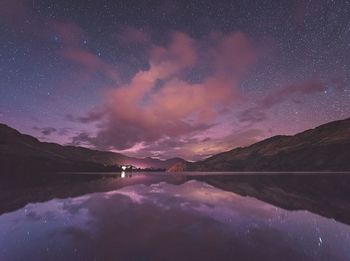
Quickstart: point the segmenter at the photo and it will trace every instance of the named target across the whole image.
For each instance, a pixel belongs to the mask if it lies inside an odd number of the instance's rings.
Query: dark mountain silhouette
[[[334,121],[292,136],[275,136],[264,140],[247,147],[241,148],[236,148],[232,150],[215,155],[205,160],[193,163],[180,162],[172,166],[168,171],[350,171],[350,118],[344,120]]]
[[[53,143],[41,142],[37,139],[31,136],[23,134],[14,129],[0,123],[0,172],[6,174],[34,171],[105,171],[114,170],[116,165],[126,164],[141,168],[165,169],[178,162],[186,162],[180,158],[175,158],[167,160],[162,160],[151,158],[145,158],[143,159],[131,157],[118,153],[94,150],[82,147],[64,146]]]

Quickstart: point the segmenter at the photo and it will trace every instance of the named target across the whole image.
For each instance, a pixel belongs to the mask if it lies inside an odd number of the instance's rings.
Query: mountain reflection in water
[[[181,259],[188,260],[350,260],[350,226],[304,211],[288,211],[249,197],[243,197],[196,180],[182,181],[175,185],[163,181],[146,184],[132,184],[112,191],[88,194],[83,196],[61,199],[55,199],[42,203],[31,203],[20,209],[0,216],[0,260],[177,260]]]

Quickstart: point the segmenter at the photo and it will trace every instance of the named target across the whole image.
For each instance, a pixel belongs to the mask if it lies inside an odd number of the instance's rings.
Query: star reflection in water
[[[173,185],[163,182],[150,185],[139,184],[104,193],[96,193],[74,198],[56,199],[43,203],[29,204],[25,208],[0,216],[0,260],[16,260],[26,258],[34,260],[174,260],[182,259],[201,260],[326,260],[348,260],[350,256],[350,227],[305,211],[287,211],[249,197],[242,197],[230,192],[220,190],[202,182],[190,181],[180,185]],[[127,173],[121,173],[122,178],[127,177]]]

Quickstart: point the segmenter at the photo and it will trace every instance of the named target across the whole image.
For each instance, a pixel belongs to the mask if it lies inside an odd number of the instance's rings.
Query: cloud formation
[[[27,0],[1,0],[0,3],[0,18],[4,19],[4,20],[12,22],[15,26],[18,26],[22,24],[25,19],[29,16],[30,10],[29,5],[29,1]]]
[[[126,44],[140,44],[144,45],[145,44],[149,44],[151,40],[149,35],[145,32],[144,31],[133,27],[128,26],[124,28],[118,33],[117,38],[121,43]]]
[[[240,80],[254,62],[255,54],[247,37],[242,33],[232,33],[226,36],[219,37],[209,50],[200,50],[200,42],[181,32],[174,32],[171,37],[169,44],[165,46],[153,46],[150,52],[149,65],[148,69],[138,71],[127,84],[118,86],[107,92],[103,112],[93,111],[84,117],[78,118],[79,122],[97,122],[99,130],[95,136],[79,135],[73,138],[75,142],[79,141],[89,142],[94,146],[100,149],[109,149],[122,150],[129,149],[138,144],[145,146],[162,141],[172,139],[178,140],[189,139],[197,134],[201,133],[215,125],[215,119],[228,107],[234,106],[235,102],[240,98],[238,87]],[[207,74],[198,82],[193,82],[187,78],[186,73],[197,66],[199,60],[208,66]]]
[[[227,148],[208,138],[204,143],[200,136],[217,124],[216,120],[242,98],[239,93],[238,86],[242,78],[256,60],[256,53],[246,35],[240,32],[235,32],[227,34],[213,33],[203,40],[197,40],[182,32],[172,32],[168,44],[160,45],[153,42],[151,36],[144,31],[133,27],[124,27],[117,33],[117,41],[123,45],[136,45],[141,47],[148,59],[148,68],[137,71],[124,85],[120,83],[119,73],[115,66],[107,62],[82,44],[86,36],[84,30],[75,23],[48,18],[42,23],[36,23],[34,28],[27,28],[29,33],[36,31],[40,41],[54,37],[60,47],[57,52],[67,63],[75,67],[74,72],[63,77],[60,86],[67,90],[71,87],[78,88],[87,84],[99,73],[115,85],[105,95],[105,102],[85,115],[81,116],[67,115],[67,119],[75,123],[96,124],[98,130],[94,136],[85,131],[72,137],[72,144],[91,146],[101,149],[126,150],[138,147],[140,152],[148,150],[153,156],[168,150],[168,155],[175,154],[188,157],[195,152],[205,157],[208,153],[198,147],[198,143],[207,144],[218,150]],[[30,19],[32,16],[28,1],[22,0],[6,1],[6,9],[0,10],[0,16],[9,20],[14,13]],[[59,136],[59,131],[54,128],[35,128],[46,137],[56,132]],[[200,67],[203,72],[199,78],[188,73],[195,72]],[[17,23],[23,25],[23,19],[19,19]]]
[[[69,67],[75,66],[73,70],[64,73],[61,77],[62,81],[57,86],[62,89],[77,88],[82,87],[91,82],[98,74],[102,74],[106,79],[112,82],[119,82],[119,73],[112,64],[104,61],[101,57],[84,46],[86,39],[85,31],[76,23],[63,21],[48,17],[35,16],[35,10],[32,8],[34,3],[28,0],[2,0],[0,3],[0,22],[4,21],[19,32],[19,34],[23,34],[30,35],[34,41],[36,46],[40,46],[46,44],[54,45],[57,56],[64,59]]]
[[[39,131],[40,131],[41,134],[45,136],[48,136],[52,134],[53,133],[57,132],[57,129],[52,127],[40,127],[34,126],[33,129]]]
[[[266,111],[274,106],[294,97],[300,98],[306,95],[322,92],[325,88],[323,83],[319,80],[310,80],[302,83],[290,85],[279,89],[270,93],[266,96],[258,101],[255,106],[249,108],[242,111],[238,114],[238,119],[242,122],[246,122],[252,124],[260,122],[267,118]]]
[[[177,155],[193,161],[201,160],[210,156],[221,152],[230,150],[235,147],[246,146],[258,141],[264,136],[264,132],[259,129],[241,129],[243,130],[234,131],[230,134],[219,139],[207,137],[201,138],[199,137],[175,140],[176,139],[167,138],[146,144],[141,148],[136,151],[128,153],[131,155],[137,157],[142,157],[145,155],[158,158],[165,159],[171,158]]]

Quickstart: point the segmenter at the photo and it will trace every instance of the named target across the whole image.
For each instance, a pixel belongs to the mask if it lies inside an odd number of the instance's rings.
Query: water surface
[[[143,174],[130,176],[124,175],[123,179],[106,179],[95,181],[89,181],[90,189],[102,190],[96,184],[109,184],[108,191],[84,194],[80,196],[68,196],[37,203],[30,203],[19,209],[0,215],[0,260],[182,260],[350,260],[350,226],[305,210],[289,211],[248,196],[242,196],[210,185],[206,182],[189,178],[167,176],[159,174]],[[87,186],[84,182],[81,186]]]

